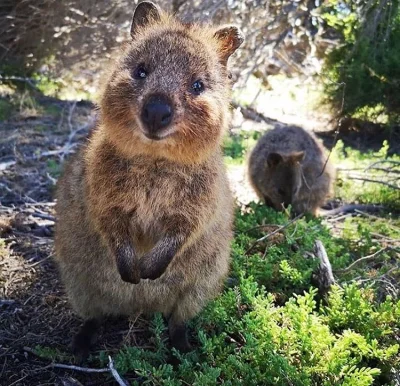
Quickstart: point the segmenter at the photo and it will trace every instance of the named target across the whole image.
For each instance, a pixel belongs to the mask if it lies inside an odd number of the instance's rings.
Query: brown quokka
[[[317,215],[318,209],[325,201],[331,192],[335,176],[334,168],[328,160],[326,164],[327,158],[325,150],[313,134],[295,126],[279,127],[269,131],[260,138],[250,156],[249,161],[249,176],[251,184],[259,197],[268,205],[279,211],[290,204],[295,214],[306,213]]]
[[[185,323],[195,316],[209,300],[218,293],[229,269],[233,207],[221,151],[221,138],[230,120],[229,104],[230,84],[227,60],[244,40],[241,33],[235,26],[215,27],[193,23],[185,24],[163,12],[151,2],[142,2],[136,7],[131,28],[132,39],[113,69],[101,95],[99,106],[99,123],[88,142],[68,164],[58,185],[57,204],[56,254],[63,281],[74,309],[86,321],[74,340],[74,348],[80,355],[86,355],[101,316],[162,312],[168,319],[171,345],[182,351],[190,350]]]

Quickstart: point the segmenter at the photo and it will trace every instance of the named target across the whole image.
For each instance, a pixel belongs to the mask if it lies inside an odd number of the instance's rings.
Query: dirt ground
[[[60,172],[60,166],[79,142],[83,140],[95,123],[95,112],[89,103],[73,103],[46,98],[39,101],[43,109],[39,112],[29,112],[0,123],[0,234],[4,242],[0,246],[0,385],[8,386],[21,385],[79,385],[78,381],[86,385],[111,385],[116,383],[108,374],[88,374],[49,366],[52,360],[40,358],[37,354],[41,347],[51,347],[56,352],[68,352],[70,343],[80,324],[80,320],[74,315],[63,291],[53,259],[54,211],[53,195],[56,179]],[[148,321],[140,319],[135,321],[109,320],[95,351],[109,349],[116,350],[124,344],[133,344],[144,347],[151,347],[147,331]],[[247,183],[243,166],[235,166],[229,169],[232,187],[241,202],[256,198]],[[332,134],[325,134],[327,143],[332,142]],[[127,374],[125,378],[129,380],[135,379],[135,374]]]

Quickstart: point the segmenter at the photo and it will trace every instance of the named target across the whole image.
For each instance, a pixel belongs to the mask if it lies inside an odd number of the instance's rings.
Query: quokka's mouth
[[[169,137],[173,134],[174,130],[168,130],[161,132],[156,132],[156,133],[143,130],[142,132],[146,138],[156,141],[161,141]]]
[[[142,132],[144,136],[148,139],[150,139],[153,141],[162,141],[162,140],[170,137],[176,130],[172,127],[169,128],[165,130],[156,131],[156,132],[145,130],[147,129],[142,129]]]

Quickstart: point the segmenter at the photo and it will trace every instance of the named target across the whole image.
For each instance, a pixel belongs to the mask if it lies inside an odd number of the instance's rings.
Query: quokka
[[[216,27],[194,23],[186,24],[163,12],[151,2],[141,2],[135,10],[131,28],[132,39],[111,71],[99,101],[99,123],[87,142],[66,166],[58,185],[57,202],[56,257],[64,284],[74,309],[85,321],[74,340],[73,346],[76,354],[87,355],[94,333],[102,316],[160,312],[167,317],[171,344],[181,351],[190,350],[185,323],[195,316],[210,299],[217,295],[229,270],[233,214],[233,202],[227,179],[221,151],[221,138],[230,121],[229,101],[231,84],[227,64],[228,59],[241,44],[244,36],[235,26]]]
[[[319,209],[331,193],[335,176],[335,171],[331,163],[327,159],[327,155],[324,148],[313,134],[297,126],[279,127],[269,131],[260,138],[251,154],[249,159],[248,172],[250,182],[259,198],[264,201],[266,205],[270,206],[279,211],[291,204],[294,214],[307,213],[317,215]]]

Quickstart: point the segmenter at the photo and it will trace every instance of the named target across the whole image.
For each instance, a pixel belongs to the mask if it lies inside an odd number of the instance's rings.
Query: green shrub
[[[12,113],[14,108],[11,102],[6,99],[0,99],[0,121],[6,120],[11,117]]]
[[[228,288],[199,315],[192,323],[197,350],[183,356],[174,350],[174,355],[182,360],[176,368],[168,363],[168,351],[166,347],[166,327],[160,315],[155,316],[151,327],[154,350],[144,350],[133,347],[124,347],[115,358],[115,364],[122,374],[135,373],[138,378],[137,384],[178,385],[285,385],[362,385],[383,384],[389,380],[390,369],[399,366],[399,345],[394,341],[400,326],[400,302],[389,297],[379,305],[375,300],[372,289],[360,289],[356,285],[334,286],[326,304],[322,305],[318,299],[317,290],[310,286],[311,275],[317,261],[307,256],[317,238],[323,241],[334,267],[343,266],[351,257],[348,252],[349,244],[334,239],[318,219],[301,219],[288,226],[280,239],[269,244],[260,242],[246,255],[248,248],[266,232],[261,224],[286,224],[289,220],[286,215],[253,203],[236,214],[236,235],[233,247],[233,265],[231,274],[237,283],[235,287]]]
[[[252,148],[255,144],[257,140],[262,134],[262,133],[254,131],[240,131],[242,132],[227,135],[224,139],[223,148],[226,163],[234,163],[239,164],[243,162],[246,154],[248,150]]]
[[[343,109],[342,114],[373,120],[384,123],[388,120],[392,123],[399,123],[400,105],[397,97],[400,78],[400,15],[398,9],[398,1],[387,2],[381,7],[382,2],[377,0],[367,3],[348,1],[331,0],[327,2],[323,17],[330,26],[340,33],[343,39],[343,43],[331,52],[327,57],[325,65],[325,73],[330,81],[326,83],[326,91],[329,99],[339,111],[342,105],[343,89],[343,83],[346,83]]]

